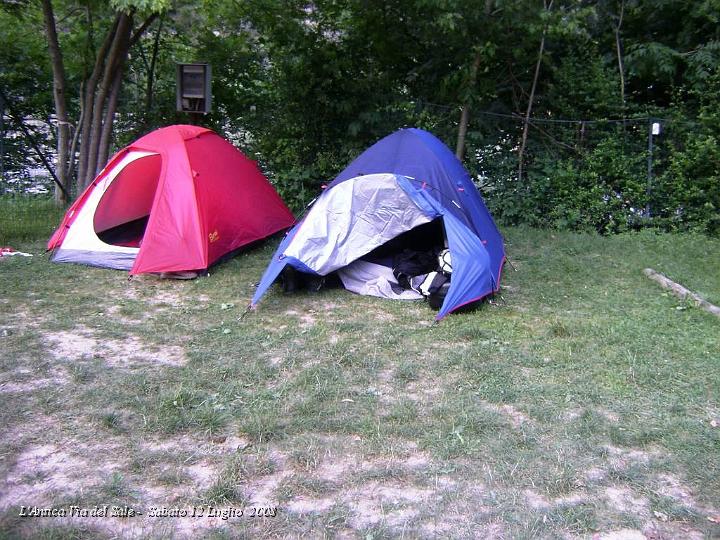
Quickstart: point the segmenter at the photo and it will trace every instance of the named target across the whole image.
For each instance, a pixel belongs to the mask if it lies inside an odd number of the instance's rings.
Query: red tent
[[[254,162],[213,131],[196,126],[176,125],[151,132],[117,153],[70,208],[48,244],[55,262],[72,262],[104,267],[130,270],[130,274],[205,270],[223,255],[293,225],[294,217]]]

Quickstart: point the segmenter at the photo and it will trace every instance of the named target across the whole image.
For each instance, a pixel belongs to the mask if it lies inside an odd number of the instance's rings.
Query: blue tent
[[[450,287],[438,314],[437,320],[462,306],[480,299],[498,290],[505,256],[502,238],[469,174],[447,146],[427,131],[411,128],[400,130],[380,140],[357,158],[329,184],[304,217],[285,236],[263,276],[252,301],[253,308],[287,265],[306,273],[323,276],[336,271],[341,274],[346,287],[356,291],[348,283],[368,279],[362,293],[388,297],[383,266],[360,260],[403,234],[430,223],[441,223],[446,246],[452,255],[452,271]]]

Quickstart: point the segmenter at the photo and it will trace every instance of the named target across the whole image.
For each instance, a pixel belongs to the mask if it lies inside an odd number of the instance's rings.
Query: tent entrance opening
[[[98,203],[93,220],[94,233],[105,243],[114,245],[130,247],[140,247],[147,225],[159,179],[161,167],[161,157],[156,154],[139,158],[127,164],[113,180]]]
[[[352,263],[338,270],[338,275],[345,288],[356,293],[386,298],[410,300],[420,299],[424,296],[419,286],[430,273],[436,271],[438,266],[438,255],[445,245],[445,237],[442,219],[438,218],[430,222],[422,224],[393,238]]]

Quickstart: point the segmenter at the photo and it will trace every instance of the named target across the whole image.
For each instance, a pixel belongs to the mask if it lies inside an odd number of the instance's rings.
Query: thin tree
[[[620,32],[623,21],[625,4],[624,0],[620,0],[619,13],[616,24],[614,26],[614,31],[617,57],[620,80],[620,94],[623,118],[625,115],[625,107],[626,103],[625,98],[625,84],[624,67],[623,50]]]
[[[70,123],[68,117],[66,99],[66,84],[65,71],[62,53],[58,39],[54,13],[52,4],[50,0],[43,0],[42,5],[47,37],[49,54],[53,73],[53,94],[57,127],[57,139],[56,176],[57,180],[65,189],[55,186],[55,200],[58,205],[62,205],[68,202],[65,195],[67,192],[68,180],[67,176],[69,156]]]
[[[145,96],[145,111],[146,117],[149,115],[152,109],[153,105],[155,74],[156,66],[159,53],[160,38],[163,26],[163,17],[161,16],[158,23],[154,39],[150,63],[147,66],[147,82]]]
[[[542,62],[544,53],[546,36],[548,28],[547,22],[543,27],[535,69],[526,111],[524,117],[524,121],[523,130],[520,147],[518,153],[518,182],[522,182],[523,177],[524,153],[526,148],[531,114]],[[544,9],[545,13],[549,13],[552,8],[553,0],[548,3],[547,0],[544,0]]]
[[[140,3],[149,6],[152,11],[138,28],[133,31],[133,20],[137,10],[132,1],[115,2],[117,9],[101,45],[95,53],[93,68],[89,75],[81,84],[81,112],[72,142],[72,153],[69,142],[69,123],[65,98],[65,70],[62,60],[62,52],[58,41],[52,0],[42,0],[46,32],[53,70],[55,106],[58,123],[58,155],[57,168],[58,176],[67,184],[70,174],[74,169],[74,152],[79,139],[79,149],[76,186],[77,192],[83,190],[94,178],[107,159],[111,142],[113,124],[123,80],[123,72],[130,50],[157,17],[160,11],[167,7],[167,0],[158,0]],[[92,19],[88,3],[88,43],[92,42]]]
[[[95,84],[86,84],[84,108],[85,116],[82,134],[81,156],[85,156],[85,161],[81,161],[78,179],[81,188],[86,187],[94,178],[107,159],[119,94],[123,78],[123,73],[130,49],[138,40],[158,15],[157,11],[151,14],[136,31],[132,30],[135,9],[131,9],[127,12],[117,12],[112,28],[98,54],[91,79]]]
[[[462,108],[458,131],[458,135],[456,149],[456,155],[459,160],[463,159],[465,148],[465,142],[469,120],[469,116],[471,103],[471,91],[475,84],[477,79],[477,75],[482,58],[482,49],[478,47],[476,51],[474,60],[471,66],[470,74],[467,83],[467,94]],[[493,0],[485,0],[484,15],[489,18],[492,10]]]

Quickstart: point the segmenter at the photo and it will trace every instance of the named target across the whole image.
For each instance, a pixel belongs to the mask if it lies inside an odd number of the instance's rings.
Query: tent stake
[[[244,319],[252,310],[253,312],[253,305],[251,304],[249,304],[246,308],[244,312],[242,313],[238,319],[239,321]]]

